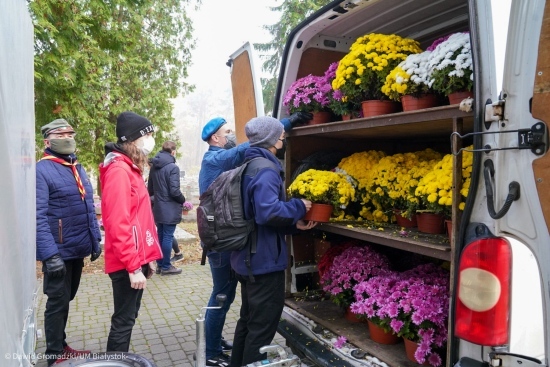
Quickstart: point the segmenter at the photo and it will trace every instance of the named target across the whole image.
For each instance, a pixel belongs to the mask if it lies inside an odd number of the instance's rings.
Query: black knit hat
[[[154,127],[150,121],[146,118],[135,113],[130,111],[122,112],[117,118],[116,129],[116,134],[118,139],[118,143],[129,142],[136,140],[141,137],[149,133],[154,132]]]

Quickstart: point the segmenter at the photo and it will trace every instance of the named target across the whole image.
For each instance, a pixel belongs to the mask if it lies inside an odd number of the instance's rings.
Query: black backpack
[[[203,252],[201,265],[205,264],[206,253],[210,250],[221,252],[242,250],[245,246],[250,245],[249,255],[256,252],[256,235],[250,235],[256,228],[254,219],[245,219],[242,198],[241,184],[243,175],[255,176],[261,169],[272,168],[279,171],[278,166],[267,158],[259,157],[246,162],[234,169],[224,172],[213,181],[208,188],[200,197],[200,203],[197,209],[197,223],[199,236],[203,245]]]

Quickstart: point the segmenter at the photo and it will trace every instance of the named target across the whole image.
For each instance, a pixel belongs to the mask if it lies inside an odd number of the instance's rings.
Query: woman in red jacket
[[[147,281],[155,272],[155,260],[163,258],[152,213],[150,199],[142,176],[143,168],[147,162],[147,156],[152,150],[155,143],[152,134],[155,129],[149,120],[132,112],[123,112],[118,116],[116,127],[117,143],[109,143],[105,145],[106,155],[105,160],[100,166],[100,180],[102,191],[102,215],[105,232],[105,271],[112,280],[114,307],[106,351],[128,352],[132,331],[139,309],[143,292],[146,287]]]

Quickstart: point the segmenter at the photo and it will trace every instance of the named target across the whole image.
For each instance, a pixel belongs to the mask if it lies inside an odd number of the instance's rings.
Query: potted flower
[[[332,86],[336,90],[341,90],[344,95],[353,100],[366,101],[375,101],[386,100],[382,105],[390,108],[386,110],[371,111],[367,106],[374,103],[363,103],[363,113],[365,117],[381,114],[395,112],[395,104],[387,100],[387,97],[381,90],[388,74],[410,54],[421,52],[418,41],[394,35],[388,35],[371,33],[358,38],[352,45],[349,52],[339,63]]]
[[[299,111],[314,113],[314,123],[330,122],[330,114],[328,110],[329,102],[331,101],[332,91],[331,83],[327,82],[326,77],[318,76],[314,76],[310,74],[295,81],[287,91],[283,100],[283,105],[287,108],[289,113],[293,113]],[[315,120],[316,117],[321,117],[325,120]]]
[[[332,264],[322,275],[320,281],[324,291],[330,294],[332,301],[339,306],[346,310],[348,317],[353,316],[349,310],[350,306],[354,300],[354,287],[358,284],[374,276],[389,273],[389,262],[385,256],[377,252],[371,246],[365,245],[363,246],[351,246],[338,255],[334,257]],[[355,320],[354,316],[350,321]]]
[[[454,93],[461,92],[461,94],[456,101],[452,96],[449,98],[451,104],[458,104],[462,99],[472,95],[471,92],[473,88],[473,73],[470,36],[468,32],[451,34],[446,40],[438,44],[433,51],[430,56],[428,67],[430,71],[431,87],[436,91],[448,96]]]
[[[419,198],[421,215],[417,216],[420,221],[425,217],[430,217],[430,222],[436,225],[433,227],[425,227],[419,222],[419,230],[428,233],[444,233],[443,223],[445,217],[449,218],[451,214],[452,204],[453,200],[452,196],[453,178],[453,154],[447,154],[439,161],[433,167],[425,176],[421,178],[415,190],[415,196]],[[473,158],[473,153],[467,151],[463,151],[462,160],[462,188],[461,193],[462,197],[458,209],[463,210],[468,189],[469,189]]]
[[[187,215],[189,211],[191,211],[193,208],[193,204],[189,201],[185,201],[182,207],[183,215]]]
[[[339,62],[333,62],[329,67],[325,73],[323,77],[325,82],[331,86],[331,91],[329,94],[329,102],[328,106],[333,113],[342,117],[342,120],[348,120],[352,118],[361,117],[359,113],[360,107],[360,103],[344,95],[341,90],[332,90],[332,83],[336,76],[336,71],[338,67]]]
[[[433,366],[441,366],[441,359],[436,349],[442,347],[447,340],[447,321],[449,302],[449,273],[434,264],[429,263],[418,266],[412,269],[401,273],[393,272],[373,277],[354,286],[356,300],[351,307],[356,314],[363,314],[374,324],[389,332],[394,333],[405,340],[405,346],[412,355],[408,353],[410,359],[419,363],[427,362]]]
[[[382,88],[382,92],[391,99],[402,103],[403,111],[408,111],[425,108],[433,107],[437,105],[437,97],[430,85],[430,75],[428,67],[431,51],[426,51],[421,53],[408,55],[406,59],[390,72],[386,79],[384,86]]]
[[[351,202],[355,200],[355,187],[349,182],[344,174],[328,171],[310,169],[299,174],[287,189],[289,197],[308,199],[314,204],[303,219],[326,222],[332,213],[336,217],[344,214],[344,210]],[[323,205],[325,210],[330,210],[327,217],[317,217],[316,210],[323,208]]]

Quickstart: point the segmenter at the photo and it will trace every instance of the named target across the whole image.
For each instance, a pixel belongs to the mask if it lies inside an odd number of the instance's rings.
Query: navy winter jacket
[[[306,210],[305,206],[300,199],[293,198],[286,202],[283,175],[283,170],[278,160],[271,152],[266,149],[251,146],[245,153],[245,161],[258,157],[264,157],[275,163],[279,168],[278,172],[272,168],[265,168],[261,170],[253,177],[245,175],[242,182],[243,202],[246,218],[254,218],[257,225],[257,246],[256,253],[251,255],[251,270],[254,275],[266,274],[286,269],[288,260],[285,235],[296,231],[296,222],[305,216]],[[248,269],[245,263],[248,252],[248,248],[238,251],[234,251],[231,255],[231,265],[235,272],[244,276],[248,276]]]
[[[71,167],[48,160],[40,160],[36,165],[36,259],[42,261],[58,254],[65,260],[83,258],[99,250],[99,243],[101,239],[101,235],[97,221],[93,204],[93,191],[92,186],[84,170],[80,164],[76,166],[83,184],[86,191],[85,200],[82,200]],[[68,156],[62,156],[46,148],[47,153],[70,162],[76,160],[76,156],[72,154]]]
[[[161,150],[153,159],[148,181],[148,191],[150,196],[154,196],[153,203],[153,214],[156,223],[169,224],[177,224],[181,222],[182,216],[182,205],[186,200],[180,189],[180,172],[179,168],[175,163],[175,159],[170,153]]]

